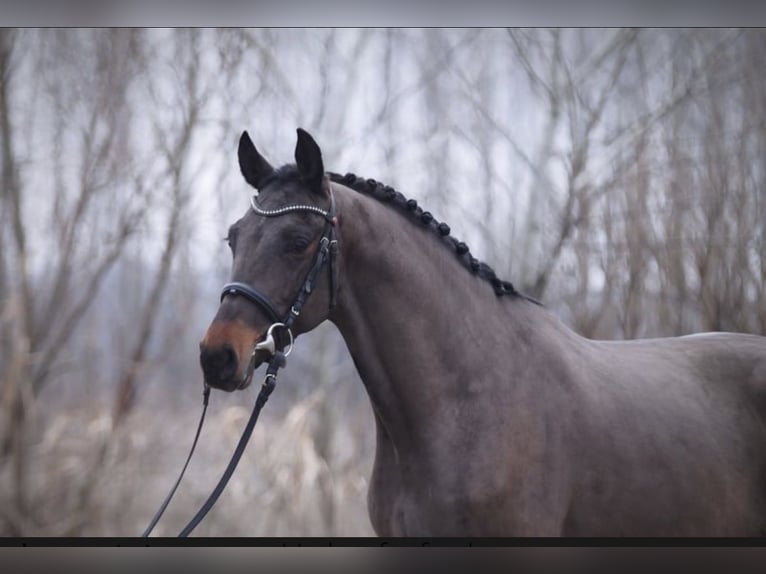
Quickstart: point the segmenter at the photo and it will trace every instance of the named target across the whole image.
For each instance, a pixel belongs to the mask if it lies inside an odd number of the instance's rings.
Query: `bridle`
[[[338,243],[335,237],[335,227],[337,223],[334,196],[329,186],[330,207],[326,211],[316,206],[301,204],[270,210],[261,209],[257,203],[257,195],[251,199],[251,208],[257,214],[264,217],[278,217],[289,213],[302,212],[319,214],[326,220],[313,263],[289,310],[281,315],[268,296],[256,288],[243,282],[231,282],[223,286],[220,298],[221,303],[227,295],[240,295],[253,303],[265,313],[272,322],[263,340],[254,346],[243,382],[249,381],[255,367],[256,356],[259,351],[267,352],[270,358],[263,383],[250,417],[229,463],[210,496],[178,536],[185,537],[199,524],[216,502],[232,475],[242,455],[262,409],[275,387],[278,370],[286,365],[286,358],[292,350],[294,340],[291,328],[295,320],[299,317],[308,298],[314,289],[317,278],[325,263],[329,264],[330,311],[336,306],[337,265]],[[148,537],[167,507],[181,481],[196,446],[204,420],[211,388],[205,383],[203,394],[203,410],[191,448],[181,472],[174,485],[142,535]],[[287,337],[287,341],[274,334],[282,329]]]
[[[291,329],[293,323],[298,318],[307,299],[314,289],[317,276],[326,262],[329,266],[329,289],[330,294],[329,307],[332,312],[336,304],[336,260],[338,247],[335,231],[336,220],[334,195],[328,186],[330,201],[329,210],[323,210],[317,206],[302,204],[288,206],[272,210],[264,210],[257,205],[257,196],[251,197],[251,208],[258,215],[269,218],[282,216],[289,213],[300,212],[314,213],[323,217],[326,221],[319,242],[319,246],[313,263],[289,310],[281,315],[269,297],[253,286],[240,282],[227,283],[223,286],[220,298],[221,302],[229,295],[241,295],[261,309],[272,322],[263,341],[255,345],[244,381],[248,380],[254,369],[256,356],[259,351],[267,351],[273,355],[279,345],[273,333],[279,329],[284,330],[288,338],[286,357],[292,351],[293,335]]]

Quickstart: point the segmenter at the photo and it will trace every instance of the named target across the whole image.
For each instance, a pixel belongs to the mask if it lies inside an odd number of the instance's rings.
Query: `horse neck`
[[[409,221],[391,207],[341,186],[336,186],[339,211],[340,275],[339,303],[331,318],[342,334],[369,395],[378,420],[392,436],[398,431],[408,437],[415,435],[416,425],[434,423],[433,417],[450,410],[446,404],[475,373],[486,371],[486,364],[498,350],[494,345],[502,337],[504,353],[522,353],[528,339],[533,304],[496,297],[490,285],[467,271],[433,233]],[[488,337],[496,342],[483,347]]]

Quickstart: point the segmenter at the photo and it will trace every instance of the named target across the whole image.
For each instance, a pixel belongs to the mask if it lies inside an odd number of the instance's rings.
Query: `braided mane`
[[[489,282],[497,296],[508,296],[525,298],[540,305],[538,301],[516,290],[510,281],[501,280],[490,266],[480,261],[471,254],[467,245],[450,235],[450,227],[445,223],[437,221],[431,213],[422,209],[414,199],[408,199],[391,187],[382,184],[373,179],[363,179],[352,173],[342,175],[328,171],[331,181],[344,185],[358,192],[372,197],[381,202],[391,204],[413,221],[429,229],[439,236],[442,242],[454,253],[461,264],[473,274]]]

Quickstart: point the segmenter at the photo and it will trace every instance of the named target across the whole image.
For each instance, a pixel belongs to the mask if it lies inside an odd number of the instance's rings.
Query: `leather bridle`
[[[293,337],[291,327],[300,314],[307,299],[314,289],[317,277],[326,262],[329,266],[329,282],[330,294],[329,307],[331,311],[336,305],[336,260],[338,248],[335,232],[336,219],[334,196],[328,186],[330,201],[329,210],[323,210],[317,206],[304,204],[292,205],[272,210],[264,210],[257,204],[257,195],[251,198],[251,208],[257,214],[264,217],[278,217],[289,213],[300,212],[313,213],[321,216],[326,220],[313,263],[289,310],[281,314],[269,297],[253,286],[242,282],[227,283],[223,286],[220,298],[221,302],[229,295],[239,295],[244,297],[263,311],[272,322],[263,341],[255,345],[243,383],[247,381],[254,370],[256,355],[260,350],[272,353],[280,346],[273,332],[283,328],[289,340],[286,357],[292,349]],[[281,341],[283,347],[286,342]]]
[[[286,358],[292,350],[293,342],[292,325],[299,316],[308,298],[314,289],[317,278],[325,263],[329,264],[330,310],[336,306],[337,264],[338,244],[335,235],[336,218],[334,197],[329,187],[330,207],[326,211],[314,205],[293,205],[273,210],[265,210],[259,207],[255,195],[251,201],[251,207],[256,214],[266,217],[276,217],[295,212],[306,212],[321,215],[326,221],[313,263],[289,310],[281,314],[268,296],[256,288],[243,282],[225,283],[221,293],[221,303],[227,295],[240,295],[253,303],[266,314],[272,322],[266,333],[265,338],[254,346],[243,384],[249,380],[255,367],[256,355],[260,350],[269,353],[270,359],[263,383],[251,415],[229,463],[210,496],[178,536],[185,537],[199,524],[216,502],[232,475],[242,455],[262,409],[275,387],[278,370],[286,364]],[[205,384],[203,395],[203,409],[191,449],[179,477],[142,536],[147,538],[164,512],[178,487],[195,449],[205,417],[211,387]],[[274,333],[282,329],[287,336],[287,340],[276,337]]]

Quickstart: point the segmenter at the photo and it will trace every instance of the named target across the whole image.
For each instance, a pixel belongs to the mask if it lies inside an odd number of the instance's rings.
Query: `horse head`
[[[308,133],[299,128],[294,163],[276,169],[259,153],[246,132],[240,138],[238,152],[239,166],[246,182],[257,190],[251,201],[251,208],[229,228],[227,239],[233,258],[231,282],[224,286],[218,310],[200,344],[200,360],[206,385],[228,391],[248,387],[255,369],[272,355],[276,348],[291,347],[293,336],[312,329],[328,317],[335,295],[334,258],[337,244],[334,238],[335,218],[333,197],[324,167],[320,148]]]

